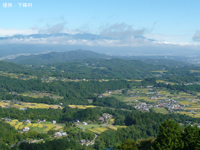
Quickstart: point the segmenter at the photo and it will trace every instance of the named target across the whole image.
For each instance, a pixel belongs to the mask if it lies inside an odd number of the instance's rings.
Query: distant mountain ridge
[[[106,59],[110,58],[110,56],[102,54],[97,53],[95,52],[84,50],[73,50],[75,51],[61,52],[52,52],[45,54],[32,55],[26,56],[20,56],[14,59],[8,59],[5,61],[13,62],[18,64],[35,65],[49,64],[56,63],[63,63],[71,61],[81,60],[89,58],[101,58]]]
[[[53,34],[36,34],[24,35],[20,34],[11,36],[4,37],[0,37],[0,40],[18,39],[22,39],[37,38],[35,39],[39,38],[43,38],[58,37],[66,37],[76,39],[82,39],[91,40],[108,39],[114,39],[112,38],[96,34],[84,33],[71,34],[65,33],[55,33]],[[136,36],[133,37],[136,39],[146,39],[150,41],[154,41],[156,40],[145,38],[147,37],[141,36],[136,35]]]

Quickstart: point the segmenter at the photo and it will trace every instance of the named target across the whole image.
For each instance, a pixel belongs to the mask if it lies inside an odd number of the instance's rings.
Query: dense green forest
[[[160,124],[159,129],[158,135],[156,139],[154,138],[150,138],[146,140],[139,140],[135,142],[135,140],[124,140],[122,144],[118,146],[118,149],[121,150],[127,149],[142,150],[146,149],[147,150],[159,150],[163,149],[176,150],[191,150],[191,149],[195,150],[200,149],[199,141],[200,135],[200,129],[196,126],[193,127],[191,126],[190,125],[184,128],[181,128],[181,126],[173,121],[174,120],[166,120],[166,121]]]
[[[125,88],[130,88],[130,84],[132,83],[124,80],[117,80],[105,82],[94,81],[82,82],[69,82],[55,81],[47,83],[40,80],[39,79],[21,80],[16,79],[8,77],[0,77],[0,84],[1,94],[3,99],[11,99],[15,98],[22,101],[27,102],[32,102],[35,100],[35,102],[39,102],[51,104],[54,104],[58,103],[49,98],[45,98],[37,99],[36,101],[34,98],[30,98],[17,95],[12,95],[8,93],[14,91],[16,91],[14,92],[21,93],[29,91],[43,91],[51,93],[57,95],[62,96],[65,98],[62,100],[57,100],[60,102],[64,102],[70,104],[89,104],[87,100],[89,98],[93,98],[97,97],[93,93],[100,94],[105,92],[108,90],[115,90]]]
[[[50,72],[50,75],[56,77],[62,77],[72,79],[80,78],[93,79],[100,79],[102,78],[107,79],[118,78],[122,79],[126,78],[138,78],[147,77],[151,75],[153,70],[158,70],[162,69],[162,67],[149,64],[139,60],[125,60],[114,58],[116,59],[94,59],[90,58],[92,59],[88,59],[77,62],[58,63],[54,64],[48,64],[41,68],[41,67],[38,68],[37,66],[33,65],[33,67],[42,70],[43,72],[47,71]]]

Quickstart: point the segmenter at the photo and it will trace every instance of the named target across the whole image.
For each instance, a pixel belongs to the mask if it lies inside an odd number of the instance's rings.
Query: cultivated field
[[[67,105],[70,106],[68,107],[81,109],[94,108],[98,106],[90,105],[84,105],[86,106],[80,105]]]
[[[47,132],[52,129],[55,130],[59,130],[63,129],[65,125],[63,124],[53,124],[49,122],[39,123],[28,123],[20,122],[17,120],[11,120],[13,121],[9,122],[10,125],[14,127],[15,127],[16,130],[21,130],[26,127],[29,127],[30,129],[30,131],[45,132]]]
[[[85,129],[93,132],[93,133],[100,134],[105,131],[110,129],[117,130],[118,128],[127,127],[125,126],[116,126],[102,125],[92,124],[88,124],[90,125],[78,125],[78,127],[85,128]]]
[[[17,104],[6,103],[2,101],[1,100],[0,105],[2,108],[3,108],[7,106],[18,108],[20,109],[21,108],[26,108],[24,107],[38,109],[39,108],[43,109],[54,108],[54,109],[63,108],[58,105],[51,105],[39,103],[29,103],[21,102],[21,105]]]

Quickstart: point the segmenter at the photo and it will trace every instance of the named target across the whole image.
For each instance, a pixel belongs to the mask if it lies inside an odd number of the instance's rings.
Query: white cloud
[[[61,36],[59,37],[38,38],[23,38],[25,39],[19,38],[21,39],[17,38],[9,39],[0,41],[0,44],[10,43],[15,44],[51,44],[70,45],[78,45],[95,46],[112,47],[116,47],[133,46],[145,46],[150,44],[153,42],[146,40],[148,39],[136,39],[132,38],[128,39],[121,39],[123,40],[117,39],[104,39],[94,40],[78,39],[74,39],[70,37]]]
[[[115,24],[107,26],[109,25],[105,26],[107,27],[102,27],[102,32],[101,30],[100,35],[105,36],[103,37],[119,38],[128,38],[134,36],[142,36],[144,34],[145,30],[144,28],[140,29],[133,29],[131,25],[128,25],[124,23],[117,23]]]
[[[38,30],[34,29],[17,29],[13,28],[9,29],[1,29],[0,27],[0,36],[4,37],[5,36],[12,36],[18,34],[28,35],[33,34],[37,34],[38,32]]]

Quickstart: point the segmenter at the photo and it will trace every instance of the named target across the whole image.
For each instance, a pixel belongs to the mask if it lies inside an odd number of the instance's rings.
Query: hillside
[[[96,53],[91,51],[81,50],[73,50],[75,51],[61,52],[52,52],[45,54],[34,55],[24,56],[20,56],[14,59],[6,60],[7,61],[8,61],[20,64],[33,65],[38,65],[54,63],[61,63],[78,60],[81,60],[89,58],[109,58],[109,56],[102,54]]]
[[[19,64],[14,64],[16,63],[10,62],[0,61],[0,70],[1,72],[14,73],[20,74],[20,73],[28,75],[35,74],[39,72],[36,72],[36,70],[32,68],[24,66]]]
[[[91,78],[95,79],[100,78],[136,78],[147,77],[152,75],[151,71],[156,70],[163,69],[159,66],[155,66],[151,64],[148,64],[142,61],[138,60],[129,60],[129,61],[116,58],[114,59],[88,59],[78,62],[59,63],[55,64],[50,64],[44,67],[47,69],[51,72],[53,76],[59,77],[74,78]]]

